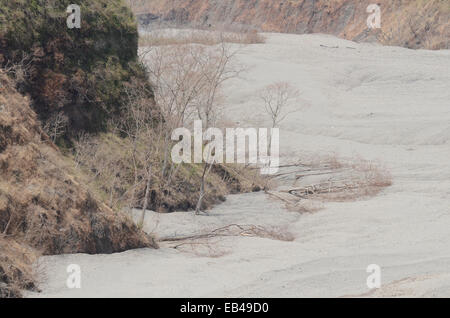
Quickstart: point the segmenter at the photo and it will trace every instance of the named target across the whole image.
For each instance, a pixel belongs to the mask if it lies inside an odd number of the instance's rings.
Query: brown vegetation
[[[78,164],[77,168],[84,177],[85,182],[112,208],[129,210],[133,208],[142,209],[144,205],[145,193],[149,190],[150,199],[147,204],[147,209],[159,212],[166,212],[194,210],[197,206],[204,164],[174,164],[168,171],[170,178],[162,176],[163,159],[160,153],[152,153],[151,157],[146,157],[148,139],[143,138],[138,141],[135,149],[131,141],[110,133],[97,136],[90,136],[76,143],[77,153],[76,160]],[[202,202],[202,209],[206,209],[224,200],[226,195],[233,193],[258,191],[262,189],[263,180],[257,171],[246,169],[242,166],[220,165],[214,165],[206,179],[206,193]],[[149,159],[153,164],[150,187],[147,186],[148,168]],[[163,149],[162,142],[154,144]],[[133,160],[133,150],[136,154]]]
[[[21,290],[37,290],[35,283],[35,276],[32,269],[32,264],[36,259],[38,254],[37,251],[23,244],[18,243],[13,239],[0,235],[0,298],[5,298],[20,297],[21,294]]]
[[[185,31],[181,34],[172,35],[162,30],[161,31],[142,34],[139,39],[139,46],[144,47],[152,46],[175,45],[200,44],[209,46],[224,43],[247,44],[257,44],[264,43],[265,39],[262,35],[255,31],[233,32],[222,32],[220,33],[204,31]]]
[[[345,161],[334,156],[330,156],[325,158],[316,158],[312,161],[304,161],[300,164],[293,164],[289,168],[297,168],[294,172],[290,170],[287,172],[281,172],[276,177],[281,177],[286,174],[296,174],[292,185],[277,191],[267,191],[270,195],[286,203],[287,208],[294,211],[311,213],[320,210],[325,202],[348,201],[352,201],[374,196],[381,192],[383,189],[392,185],[392,177],[386,168],[379,164],[359,158]]]
[[[1,94],[0,99],[0,228],[0,294],[7,296],[18,295],[17,288],[33,288],[31,263],[38,253],[47,254],[74,253],[110,253],[138,247],[157,246],[152,238],[137,229],[133,222],[126,216],[115,212],[99,201],[91,191],[82,183],[74,170],[72,160],[61,154],[41,128],[36,115],[30,107],[30,101],[15,90],[14,83],[2,71],[0,77]]]
[[[86,182],[95,186],[99,191],[100,196],[113,208],[129,210],[133,208],[150,209],[159,212],[169,212],[177,210],[204,210],[225,199],[225,195],[231,193],[256,191],[262,189],[262,179],[256,170],[247,169],[243,166],[233,166],[216,163],[175,163],[171,157],[171,150],[175,143],[172,139],[172,134],[175,129],[181,127],[191,127],[194,120],[202,120],[204,129],[216,125],[220,113],[221,87],[223,82],[238,75],[241,71],[232,64],[234,54],[225,43],[221,43],[211,48],[189,45],[153,47],[142,51],[142,57],[148,66],[150,79],[154,85],[154,93],[159,112],[155,114],[152,101],[146,98],[145,87],[131,85],[127,87],[127,99],[123,106],[123,117],[111,123],[110,133],[93,136],[84,135],[75,142],[75,158],[77,165],[89,178]]]

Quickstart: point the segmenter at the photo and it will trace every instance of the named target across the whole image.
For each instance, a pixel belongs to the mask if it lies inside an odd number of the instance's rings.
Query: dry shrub
[[[251,30],[246,32],[245,31],[243,38],[243,43],[248,44],[259,44],[264,43],[266,42],[266,38],[258,32],[255,30]]]
[[[66,132],[67,126],[69,122],[69,119],[67,115],[66,115],[62,112],[59,112],[52,114],[47,120],[43,126],[43,129],[53,142],[54,142]]]
[[[439,34],[427,34],[424,36],[423,45],[425,49],[432,50],[450,49],[449,43],[449,39],[446,35],[442,33],[437,33]]]
[[[339,201],[351,201],[374,196],[384,189],[392,184],[392,177],[388,170],[381,164],[359,158],[345,161],[334,155],[327,157],[325,156],[317,156],[315,161],[313,157],[298,164],[289,165],[289,169],[296,166],[300,169],[294,172],[290,170],[279,175],[282,176],[295,174],[295,181],[293,186],[277,191],[272,191],[266,192],[273,197],[284,202],[289,210],[304,213],[312,213],[322,209],[324,202]]]
[[[416,0],[403,5],[400,10],[394,10],[391,14],[395,15],[392,18],[384,20],[381,30],[377,37],[381,43],[387,45],[398,45],[414,49],[427,49],[432,50],[449,49],[450,6],[447,1],[434,0],[424,1]]]
[[[265,38],[256,31],[230,32],[225,32],[203,31],[199,30],[191,31],[187,31],[181,30],[174,33],[170,33],[163,29],[160,31],[153,31],[153,32],[141,35],[139,39],[139,46],[144,47],[157,46],[180,45],[197,44],[209,46],[217,45],[221,43],[248,44],[258,44],[265,43]]]
[[[335,170],[342,169],[344,166],[343,160],[334,152],[330,154],[315,154],[304,156],[299,164],[310,169],[322,170],[327,169]]]
[[[230,194],[253,192],[258,192],[267,187],[265,185],[268,181],[261,175],[257,169],[250,169],[244,165],[222,164],[214,164],[212,171],[219,176],[226,185],[226,186]]]
[[[363,185],[380,188],[387,187],[392,185],[392,176],[390,172],[382,164],[367,160],[362,159],[358,159],[351,163],[351,167],[359,174],[363,176],[361,181]]]
[[[0,235],[0,298],[20,297],[22,289],[37,291],[35,284],[34,274],[32,268],[32,263],[37,259],[37,255],[36,251],[26,246],[4,236]]]
[[[5,72],[14,79],[14,80],[18,87],[24,85],[27,79],[30,75],[32,67],[31,66],[32,59],[29,55],[22,52],[22,58],[16,62],[7,61],[4,67],[4,72]],[[1,53],[0,55],[0,64],[4,62]]]
[[[289,192],[301,198],[318,199],[324,201],[351,201],[363,197],[374,196],[379,193],[382,189],[392,184],[392,178],[389,172],[382,166],[370,161],[362,159],[357,159],[350,162],[338,164],[342,168],[332,168],[337,170],[342,169],[345,171],[334,177],[333,172],[329,173],[329,179],[295,189]]]
[[[144,135],[133,144],[131,140],[110,133],[97,136],[89,136],[83,135],[76,143],[76,161],[78,174],[83,175],[86,184],[111,207],[118,209],[142,208],[146,186],[146,164],[151,160],[153,169],[150,190],[150,201],[147,208],[154,211],[161,212],[185,211],[195,209],[199,193],[203,164],[175,164],[168,171],[170,178],[161,176],[164,160],[162,152],[149,152],[148,146],[149,140],[152,140],[153,146],[160,149],[164,148],[163,141],[159,141],[155,138],[148,138],[148,135]],[[228,194],[258,191],[263,189],[263,178],[256,170],[248,169],[241,165],[216,164],[212,166],[211,173],[206,177],[207,186],[203,206],[204,210],[223,201]],[[135,148],[136,156],[131,155]]]

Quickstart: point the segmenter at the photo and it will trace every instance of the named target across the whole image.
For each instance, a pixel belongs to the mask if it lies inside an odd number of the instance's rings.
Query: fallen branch
[[[293,241],[293,236],[289,233],[280,233],[280,229],[268,229],[264,227],[255,225],[247,225],[232,224],[216,229],[215,229],[208,233],[193,235],[173,237],[169,237],[163,238],[158,241],[163,242],[174,242],[194,240],[207,239],[218,237],[234,237],[238,236],[257,237],[267,238],[280,240],[285,241]]]

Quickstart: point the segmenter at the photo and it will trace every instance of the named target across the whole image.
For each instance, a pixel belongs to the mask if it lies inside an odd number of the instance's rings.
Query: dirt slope
[[[29,266],[38,254],[87,253],[111,253],[133,248],[155,246],[151,238],[138,229],[131,220],[121,214],[114,212],[91,195],[90,191],[83,185],[73,173],[73,165],[68,158],[63,156],[42,131],[35,112],[30,108],[30,100],[17,92],[11,80],[2,72],[0,76],[0,297],[19,295],[19,289],[34,289],[33,276]]]
[[[137,0],[132,2],[132,9],[136,12],[141,14],[141,23],[159,22],[161,21],[174,23],[178,25],[200,25],[206,27],[229,25],[234,24],[255,27],[261,31],[295,33],[323,33],[332,34],[350,40],[378,41],[383,44],[403,46],[410,48],[445,49],[450,47],[450,2],[446,0],[404,0],[400,1],[384,0],[375,1],[369,0],[246,0]],[[369,15],[366,11],[368,4],[377,3],[381,8],[382,30],[369,30],[366,22]]]

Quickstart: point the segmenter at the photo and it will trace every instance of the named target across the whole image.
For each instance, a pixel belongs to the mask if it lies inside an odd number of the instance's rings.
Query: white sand
[[[285,158],[300,154],[333,153],[346,157],[355,156],[384,163],[393,175],[393,185],[374,198],[354,202],[325,204],[325,209],[311,215],[302,215],[284,210],[281,203],[268,199],[263,193],[231,196],[227,202],[213,209],[211,216],[193,216],[190,212],[158,216],[149,214],[147,230],[153,229],[156,218],[160,221],[156,233],[161,236],[194,233],[232,223],[284,226],[297,237],[292,243],[260,238],[236,237],[218,241],[213,247],[220,257],[213,258],[164,247],[159,250],[143,249],[112,255],[70,255],[43,257],[37,267],[42,276],[42,293],[29,296],[86,297],[112,296],[137,297],[265,296],[269,297],[298,296],[338,297],[345,296],[450,296],[450,51],[414,51],[401,48],[359,44],[324,35],[289,35],[271,34],[266,44],[247,46],[239,55],[240,62],[250,67],[244,78],[235,80],[226,87],[227,114],[240,123],[253,125],[263,121],[262,106],[255,94],[259,89],[276,81],[289,81],[301,90],[301,106],[281,126],[281,148]],[[382,267],[382,289],[371,292],[366,285],[366,266],[374,263]],[[82,268],[82,288],[74,291],[66,287],[66,267],[74,262]]]

